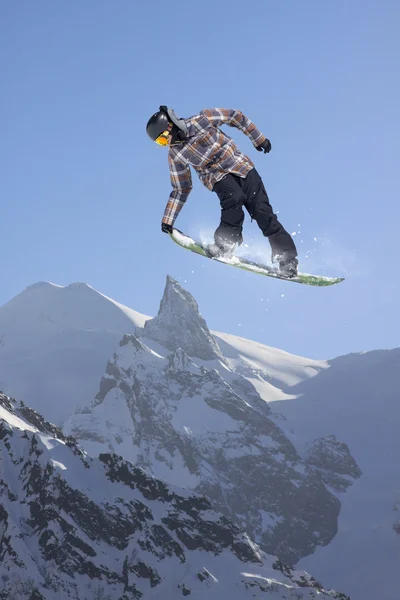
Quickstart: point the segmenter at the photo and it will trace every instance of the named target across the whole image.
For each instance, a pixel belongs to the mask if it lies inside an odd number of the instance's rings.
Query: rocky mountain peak
[[[164,347],[173,351],[180,347],[191,357],[195,357],[205,360],[219,359],[224,360],[218,344],[212,336],[204,319],[199,312],[198,304],[190,293],[182,288],[180,284],[171,277],[167,276],[166,285],[157,316],[145,323],[143,329],[139,330],[138,334],[160,343]]]
[[[94,459],[87,459],[58,436],[59,431],[37,413],[0,393],[0,599],[39,600],[64,600],[103,599],[138,600],[151,597],[155,600],[169,600],[189,595],[212,600],[228,597],[232,600],[249,600],[257,594],[260,599],[274,596],[277,600],[301,598],[308,600],[319,597],[333,600],[346,597],[333,591],[324,591],[321,585],[304,571],[294,571],[260,549],[239,526],[213,508],[209,500],[202,496],[170,485],[153,477],[116,454],[104,452]]]

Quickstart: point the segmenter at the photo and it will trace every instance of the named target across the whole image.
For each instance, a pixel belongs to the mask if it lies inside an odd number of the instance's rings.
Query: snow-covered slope
[[[342,504],[338,533],[330,545],[299,563],[303,568],[311,569],[327,585],[346,585],[346,591],[357,600],[381,598],[388,600],[399,600],[400,594],[397,573],[400,550],[399,520],[400,496],[399,472],[400,452],[400,399],[399,386],[400,348],[348,355],[334,359],[315,377],[307,381],[299,382],[290,389],[295,399],[274,403],[271,408],[284,414],[295,430],[294,443],[301,453],[306,452],[307,442],[317,436],[333,433],[349,445],[363,475],[341,498]]]
[[[330,361],[317,361],[295,356],[241,338],[217,332],[216,338],[223,353],[232,368],[241,373],[253,384],[262,398],[268,402],[271,410],[270,418],[280,426],[302,457],[310,457],[313,440],[322,436],[327,440],[330,435],[334,435],[349,447],[363,475],[345,493],[339,495],[342,506],[338,521],[338,533],[328,546],[320,547],[312,554],[300,561],[298,565],[313,572],[324,584],[346,589],[354,600],[399,600],[400,594],[396,575],[400,550],[400,497],[399,474],[400,448],[400,396],[399,389],[400,349],[384,350],[342,356]]]
[[[80,415],[81,419],[93,417],[95,430],[106,427],[101,444],[115,444],[114,450],[121,453],[127,442],[110,423],[125,420],[122,425],[133,435],[134,427],[128,404],[112,401],[112,391],[102,386],[111,376],[107,372],[99,391],[99,383],[108,363],[107,371],[117,364],[121,349],[118,345],[126,332],[147,348],[141,355],[144,360],[137,363],[137,379],[146,379],[147,357],[153,371],[149,371],[149,380],[163,372],[169,357],[193,363],[194,375],[203,378],[199,369],[217,369],[225,390],[227,385],[252,411],[263,412],[263,405],[270,424],[278,427],[285,441],[284,448],[294,447],[299,464],[317,472],[328,491],[342,503],[338,519],[338,533],[328,546],[322,547],[301,562],[327,585],[350,592],[355,600],[399,600],[395,574],[400,547],[399,522],[400,498],[397,468],[400,455],[398,428],[400,409],[398,386],[400,350],[380,351],[341,357],[332,361],[318,361],[296,356],[255,342],[220,332],[209,332],[203,320],[195,323],[196,336],[188,335],[189,320],[181,318],[178,337],[168,338],[168,313],[177,315],[177,311],[163,310],[160,318],[147,322],[148,318],[119,305],[83,284],[75,284],[66,288],[49,284],[38,284],[28,289],[0,310],[0,387],[19,397],[21,389],[29,403],[32,392],[34,406],[59,423],[72,414],[77,406],[88,406],[92,414]],[[192,485],[198,484],[198,476],[178,463],[177,456],[186,454],[190,432],[182,430],[173,439],[174,467],[171,471],[168,461],[156,458],[155,467],[165,478],[168,473],[178,482],[184,473]],[[343,493],[342,482],[357,474],[351,456],[363,475]],[[208,424],[212,424],[217,410],[208,406],[202,399],[202,405],[209,416]],[[250,495],[245,498],[252,512],[259,499]],[[57,328],[52,310],[59,305],[63,308],[56,313],[62,326]],[[186,351],[181,356],[175,349],[181,339]],[[273,499],[274,489],[266,485],[267,500]],[[153,442],[160,447],[165,439],[152,437]],[[265,518],[264,527],[279,522]],[[275,458],[276,462],[286,463],[283,455]],[[187,445],[175,448],[178,438]],[[98,441],[85,439],[89,448]],[[131,368],[129,384],[136,382]],[[199,354],[206,347],[210,353]],[[343,467],[349,472],[343,476]]]
[[[60,424],[78,407],[84,404],[96,394],[98,383],[109,357],[123,335],[134,331],[136,326],[143,326],[147,317],[136,312],[106,297],[84,283],[75,283],[65,287],[46,282],[41,282],[30,286],[0,309],[0,389],[23,400],[27,399],[33,407],[43,413],[53,422]]]
[[[100,452],[117,452],[162,479],[207,495],[215,507],[240,524],[265,551],[276,554],[286,562],[294,563],[301,557],[311,553],[317,545],[328,544],[336,533],[340,502],[328,487],[344,491],[361,474],[347,447],[332,439],[320,439],[313,447],[312,456],[301,459],[291,441],[269,417],[270,410],[251,384],[240,374],[231,369],[203,319],[193,298],[174,279],[168,278],[158,316],[133,335],[125,336],[109,363],[96,398],[81,414],[75,414],[65,423],[64,430],[76,437],[94,457]],[[160,346],[163,332],[174,332],[168,339],[169,349]],[[331,455],[324,469],[320,469],[316,456]],[[177,346],[182,339],[186,351]],[[340,471],[335,463],[339,456]]]
[[[115,454],[107,453],[90,460],[72,438],[68,438],[34,411],[0,394],[0,600],[39,600],[92,600],[96,598],[128,600],[136,599],[171,600],[189,595],[201,600],[228,598],[232,600],[263,598],[270,600],[347,598],[333,591],[326,592],[308,573],[290,570],[275,558],[265,554],[232,522],[213,510],[205,498],[158,481]]]

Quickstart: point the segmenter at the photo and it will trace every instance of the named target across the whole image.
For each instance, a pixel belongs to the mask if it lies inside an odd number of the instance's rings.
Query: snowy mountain
[[[95,459],[89,459],[72,438],[67,437],[33,410],[0,393],[0,600],[35,600],[77,600],[138,599],[169,600],[192,595],[200,600],[226,598],[241,600],[254,598],[285,599],[348,598],[333,591],[324,591],[319,583],[305,572],[291,570],[275,558],[265,554],[230,520],[213,510],[208,499],[158,481],[116,454],[106,453]]]
[[[173,351],[180,347],[187,355],[205,360],[211,360],[215,359],[224,360],[218,345],[212,336],[205,321],[199,312],[197,303],[194,298],[170,277],[168,276],[163,297],[161,301],[158,315],[145,323],[142,335],[157,342],[165,348]]]
[[[396,578],[400,539],[400,496],[398,478],[400,408],[398,386],[400,349],[347,355],[330,361],[308,359],[229,334],[209,331],[191,296],[168,279],[168,295],[154,320],[134,312],[81,283],[63,288],[47,283],[33,285],[0,309],[0,388],[22,399],[60,425],[68,418],[68,430],[76,432],[90,453],[114,451],[142,462],[162,479],[188,487],[213,491],[221,509],[247,527],[246,518],[260,544],[263,531],[267,534],[263,544],[277,543],[269,552],[289,556],[284,532],[298,528],[300,539],[289,539],[290,556],[303,556],[298,565],[313,573],[326,586],[347,591],[354,600],[399,600]],[[307,484],[314,478],[328,503],[319,505],[316,491],[308,512]],[[264,483],[258,485],[261,495],[253,495],[252,468]],[[140,402],[142,388],[158,420]],[[272,487],[263,468],[264,460],[274,478]],[[240,515],[233,505],[239,502],[247,508]],[[223,493],[232,506],[223,505]],[[280,526],[281,538],[272,536]],[[150,385],[161,385],[157,403],[157,388]]]
[[[330,438],[318,440],[311,449],[309,458],[301,459],[291,441],[269,417],[270,408],[245,378],[231,369],[202,317],[194,300],[176,281],[168,277],[158,316],[136,330],[136,335],[126,335],[108,365],[96,398],[82,413],[73,415],[64,425],[64,432],[74,435],[91,455],[96,456],[102,452],[117,452],[156,477],[208,496],[214,508],[236,521],[267,552],[278,555],[280,559],[291,564],[314,551],[317,545],[327,545],[336,535],[340,501],[327,486],[342,492],[361,474],[347,447]],[[177,346],[181,339],[185,349]]]
[[[340,584],[346,584],[345,591],[357,600],[381,598],[385,600],[398,600],[400,596],[397,574],[400,549],[399,520],[400,496],[399,474],[400,444],[399,426],[400,422],[400,397],[399,388],[400,348],[348,355],[329,361],[316,377],[299,383],[291,388],[296,399],[272,404],[273,408],[280,411],[295,428],[296,434],[294,442],[301,453],[307,449],[307,441],[318,435],[324,436],[331,432],[336,434],[340,440],[350,445],[352,453],[364,475],[341,497],[342,505],[338,532],[333,541],[325,548],[319,548],[316,553],[302,560],[299,564],[302,568],[309,569],[328,586],[333,584],[340,589]]]
[[[45,282],[41,282],[30,286],[0,309],[0,390],[27,402],[53,422],[59,425],[77,408],[83,405],[96,394],[99,382],[108,359],[124,334],[135,330],[135,326],[142,326],[147,318],[103,295],[84,283],[75,283],[65,287]]]
[[[400,349],[384,350],[347,355],[328,361],[311,361],[234,336],[218,333],[216,337],[220,347],[232,368],[239,370],[255,387],[263,399],[269,401],[271,417],[290,439],[301,457],[307,458],[315,440],[322,436],[325,441],[333,435],[349,447],[362,475],[344,494],[340,493],[341,509],[338,521],[338,531],[331,543],[325,547],[319,546],[313,554],[299,561],[296,565],[311,572],[326,585],[346,590],[354,600],[399,600],[399,592],[396,574],[400,547],[399,523],[400,495],[398,468],[400,453],[399,425],[400,421],[400,400],[398,378],[400,363]]]

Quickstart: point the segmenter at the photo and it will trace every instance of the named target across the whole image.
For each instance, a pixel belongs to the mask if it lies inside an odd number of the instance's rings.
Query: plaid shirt
[[[202,182],[208,189],[212,190],[215,184],[229,173],[233,173],[244,178],[254,166],[251,160],[239,150],[232,139],[218,128],[224,124],[236,127],[249,137],[255,147],[263,143],[266,139],[251,121],[239,111],[229,109],[213,108],[202,110],[199,114],[184,120],[188,130],[188,136],[182,141],[170,145],[168,157],[171,181],[173,189],[171,193],[162,219],[163,223],[173,225],[192,188],[191,172],[189,165],[194,168]]]

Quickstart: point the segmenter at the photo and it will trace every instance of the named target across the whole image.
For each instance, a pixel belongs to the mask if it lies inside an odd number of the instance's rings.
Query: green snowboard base
[[[290,278],[283,276],[278,270],[271,267],[253,262],[241,257],[231,256],[233,257],[218,258],[211,256],[208,252],[207,247],[199,242],[194,240],[179,230],[174,228],[170,236],[175,243],[182,247],[195,253],[216,261],[249,271],[270,277],[287,281],[315,286],[329,286],[341,282],[345,278],[336,278],[300,273],[296,277]]]

